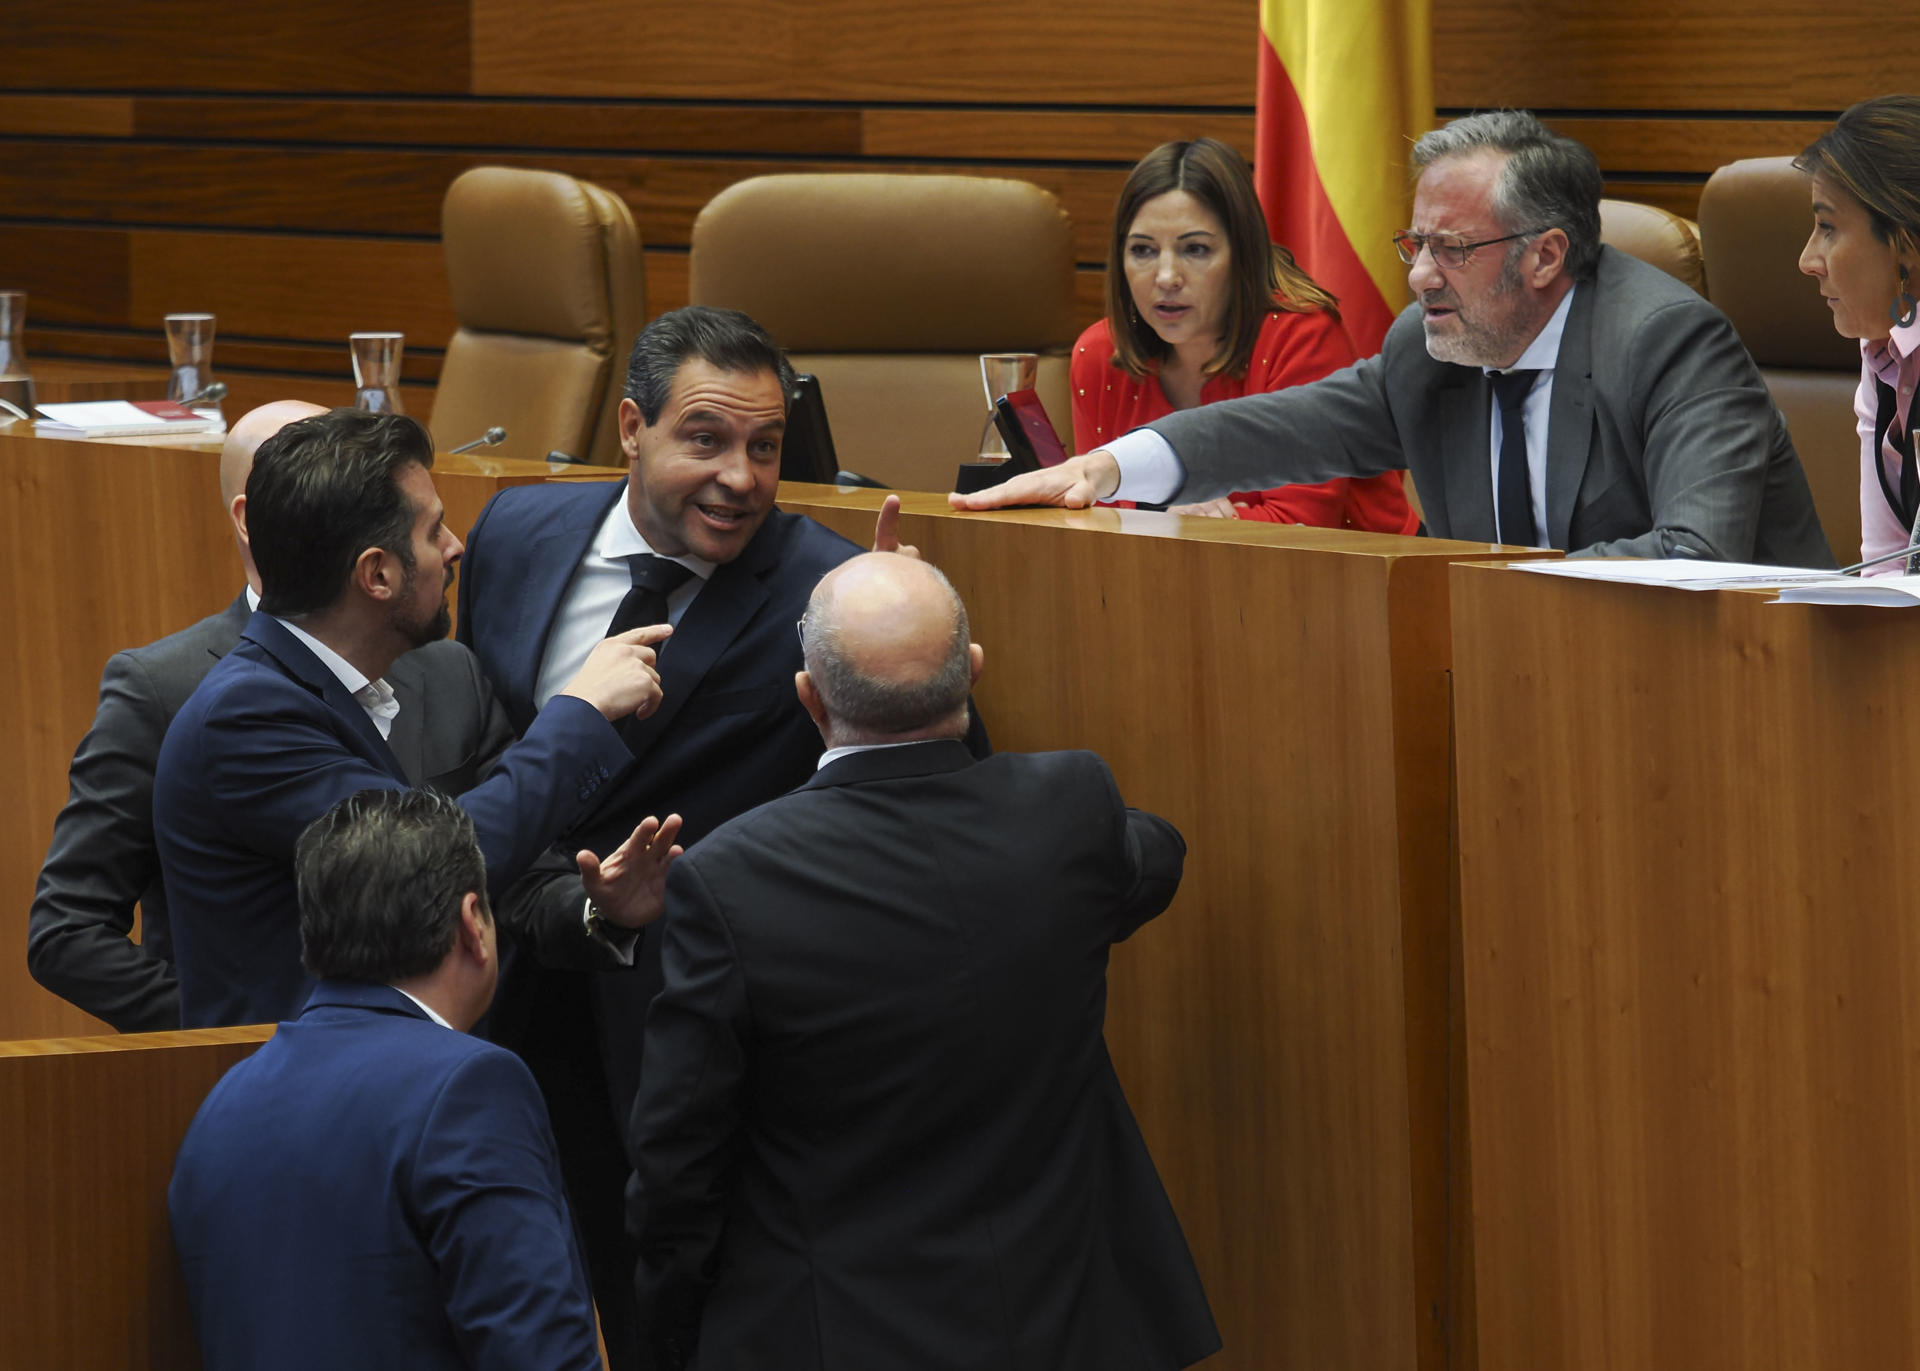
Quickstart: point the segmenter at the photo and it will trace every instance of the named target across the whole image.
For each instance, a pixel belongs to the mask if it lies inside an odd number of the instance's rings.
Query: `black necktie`
[[[1513,370],[1489,375],[1494,396],[1500,410],[1502,427],[1496,501],[1500,540],[1509,545],[1542,546],[1535,523],[1527,455],[1524,403],[1539,374],[1537,370]]]
[[[695,573],[679,563],[651,554],[637,554],[629,559],[631,587],[620,603],[607,629],[606,636],[612,636],[637,627],[668,622],[668,597]]]

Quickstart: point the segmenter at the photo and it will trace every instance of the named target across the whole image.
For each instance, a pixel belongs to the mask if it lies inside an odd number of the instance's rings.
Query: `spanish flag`
[[[1408,298],[1404,273],[1390,236],[1408,225],[1410,193],[1407,175],[1411,142],[1432,125],[1431,0],[1261,0],[1256,129],[1255,182],[1274,240],[1290,248],[1303,269],[1338,298],[1346,330],[1363,356],[1377,351],[1392,320]]]

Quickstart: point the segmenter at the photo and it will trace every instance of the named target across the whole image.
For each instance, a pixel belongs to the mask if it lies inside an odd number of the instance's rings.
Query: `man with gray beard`
[[[1235,490],[1411,469],[1430,532],[1441,537],[1563,549],[1573,556],[1689,557],[1815,567],[1834,565],[1784,421],[1726,317],[1682,283],[1600,242],[1601,173],[1591,152],[1522,111],[1500,111],[1458,119],[1420,138],[1411,155],[1418,172],[1411,229],[1395,236],[1414,300],[1392,327],[1379,354],[1315,383],[1178,412],[1088,454],[952,503],[968,510],[1015,504],[1085,505],[1099,499],[1202,501]]]

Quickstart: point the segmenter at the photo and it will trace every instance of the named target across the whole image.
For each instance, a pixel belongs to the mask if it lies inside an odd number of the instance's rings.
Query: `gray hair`
[[[845,652],[836,623],[818,595],[810,600],[800,623],[806,668],[833,722],[863,735],[897,735],[925,729],[965,707],[971,685],[970,628],[964,603],[942,572],[927,565],[951,599],[954,619],[946,656],[937,671],[922,680],[902,684],[865,675]]]
[[[1594,154],[1580,142],[1551,132],[1533,113],[1517,110],[1499,110],[1462,117],[1423,135],[1412,148],[1412,165],[1422,170],[1445,158],[1490,149],[1510,154],[1494,188],[1493,211],[1508,232],[1559,227],[1568,237],[1567,270],[1574,281],[1589,281],[1596,275],[1601,244],[1599,206],[1603,181]],[[1520,245],[1509,250],[1509,260]]]

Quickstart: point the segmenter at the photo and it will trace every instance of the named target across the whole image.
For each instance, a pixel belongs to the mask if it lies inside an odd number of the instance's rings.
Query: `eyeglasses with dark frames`
[[[1421,234],[1410,231],[1400,231],[1393,236],[1394,245],[1403,263],[1411,267],[1417,260],[1423,247],[1431,253],[1436,265],[1445,270],[1455,270],[1465,267],[1471,260],[1474,252],[1480,248],[1532,237],[1547,231],[1542,227],[1476,242],[1462,242],[1456,235],[1436,234]]]

